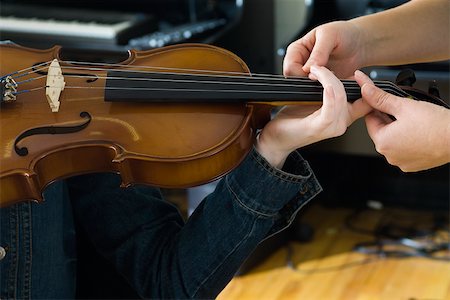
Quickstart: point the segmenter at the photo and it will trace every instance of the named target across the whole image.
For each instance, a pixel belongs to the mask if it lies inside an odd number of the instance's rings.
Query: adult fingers
[[[395,96],[380,89],[372,84],[365,83],[362,87],[361,91],[363,98],[369,105],[378,110],[382,112],[386,113],[395,117],[400,113],[403,101],[405,101],[403,98]]]
[[[304,64],[307,60],[309,58],[310,52],[313,46],[313,42],[309,38],[314,36],[310,34],[290,44],[287,49],[286,54],[283,61],[283,74],[288,77],[291,76],[306,76],[307,74],[303,69]]]
[[[356,80],[360,87],[367,83],[373,84],[373,81],[365,74],[361,71],[360,70],[356,70],[354,73],[354,79]]]
[[[311,66],[311,78],[316,79],[321,83],[324,88],[324,92],[322,110],[321,114],[324,118],[327,123],[330,123],[334,121],[336,117],[336,110],[340,111],[343,107],[347,105],[347,99],[346,95],[345,90],[341,81],[330,71],[326,67]]]
[[[378,136],[384,127],[390,123],[388,120],[387,116],[382,113],[378,111],[374,111],[365,116],[365,121],[368,133],[371,138],[374,142],[376,144],[377,144]]]
[[[361,99],[359,99],[352,103],[351,106],[352,108],[350,112],[351,114],[352,122],[370,113],[373,109],[373,108]]]
[[[316,32],[316,40],[313,48],[310,55],[303,68],[305,72],[309,73],[311,66],[315,65],[320,66],[326,66],[328,62],[331,53],[335,47],[335,34],[331,32],[318,29]]]
[[[362,99],[357,99],[352,105],[351,116],[353,121],[370,113],[373,109],[371,106]],[[347,79],[356,80],[361,86],[365,83],[372,83],[371,79],[365,75],[365,74],[358,70],[357,70],[352,77]]]
[[[312,66],[311,69],[310,78],[314,80],[318,80],[322,85],[324,87],[329,85],[333,87],[334,93],[340,102],[345,103],[347,99],[345,90],[343,84],[334,74],[334,73],[325,67],[316,66]]]
[[[386,92],[375,86],[370,78],[366,75],[359,71],[355,71],[355,78],[358,83],[361,87],[361,93],[364,100],[367,103],[372,107],[378,110],[391,115],[395,117],[400,111],[403,98],[395,96]]]

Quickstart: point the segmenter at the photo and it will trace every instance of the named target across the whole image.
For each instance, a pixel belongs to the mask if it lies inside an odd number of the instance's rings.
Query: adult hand
[[[322,105],[293,105],[284,107],[277,115],[277,116],[266,125],[260,134],[256,144],[256,148],[262,156],[266,158],[273,166],[280,168],[282,167],[287,156],[296,149],[317,142],[321,140],[338,136],[344,134],[347,128],[355,120],[367,114],[372,108],[366,104],[360,99],[353,103],[348,103],[345,91],[342,82],[330,71],[324,67],[311,66],[310,78],[314,80],[318,80],[324,88],[323,99]]]
[[[362,89],[363,100],[375,109],[372,113],[368,114],[365,119],[368,132],[375,145],[376,151],[385,156],[388,162],[406,172],[411,172],[423,170],[442,165],[450,161],[450,110],[440,106],[423,101],[418,101],[395,96],[375,87],[369,77],[360,72],[355,73],[355,78]],[[394,122],[388,115],[394,116]]]
[[[283,71],[285,76],[306,76],[310,71],[312,65],[324,66],[333,71],[338,78],[347,78],[353,74],[355,70],[363,66],[364,56],[363,34],[359,27],[351,22],[347,21],[338,21],[322,25],[315,28],[298,40],[290,44],[287,49],[283,64]]]

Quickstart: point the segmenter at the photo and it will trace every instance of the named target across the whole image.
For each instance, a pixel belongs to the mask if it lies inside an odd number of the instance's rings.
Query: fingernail
[[[356,79],[356,77],[357,77],[370,83],[372,83],[372,81],[368,75],[363,72],[359,70],[356,70],[354,74]]]
[[[355,76],[359,76],[359,75],[363,74],[360,70],[356,70],[354,73]]]
[[[372,96],[375,92],[375,86],[371,84],[366,83],[365,85],[364,83],[362,90],[363,94],[365,94],[367,96]]]
[[[317,66],[313,65],[315,66],[311,66],[310,69],[310,74],[309,74],[310,76],[309,77],[314,80],[317,80],[318,77],[317,74],[318,69]]]
[[[318,80],[317,76],[313,73],[311,71],[308,75],[308,77],[312,80]]]

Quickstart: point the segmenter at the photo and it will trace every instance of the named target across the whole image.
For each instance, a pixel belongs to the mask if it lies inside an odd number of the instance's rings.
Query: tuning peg
[[[434,96],[440,98],[440,94],[437,83],[435,80],[433,80],[429,82],[428,91],[429,94]]]
[[[402,86],[408,86],[412,87],[415,82],[416,82],[416,78],[413,70],[409,69],[405,69],[405,70],[400,71],[396,78],[396,84]]]

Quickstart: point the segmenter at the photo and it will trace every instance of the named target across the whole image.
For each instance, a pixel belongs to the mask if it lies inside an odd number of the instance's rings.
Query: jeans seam
[[[305,200],[300,202],[299,206],[291,213],[290,214],[289,218],[284,226],[281,226],[273,232],[269,232],[269,234],[262,240],[265,240],[280,232],[285,229],[289,226],[291,225],[299,211],[315,197],[322,191],[318,190],[310,196],[305,199]],[[297,201],[299,197],[296,197]]]
[[[276,212],[272,214],[269,214],[257,211],[249,207],[244,203],[240,200],[238,196],[231,187],[228,181],[228,177],[227,176],[225,180],[227,188],[230,192],[231,192],[234,197],[234,198],[239,205],[253,214],[255,214],[259,216],[264,216],[270,218],[270,217],[274,217],[276,214]]]
[[[18,205],[14,205],[11,209],[10,222],[11,233],[14,235],[11,238],[10,255],[12,255],[11,259],[10,268],[7,287],[8,285],[7,292],[8,298],[17,299],[17,280],[19,270],[18,261],[19,241],[18,237],[19,235],[18,220],[18,216],[19,212]]]
[[[25,251],[24,255],[25,255],[24,278],[24,285],[23,290],[24,288],[23,297],[26,298],[31,298],[31,278],[32,256],[32,220],[31,203],[27,203],[26,208],[24,215],[25,219],[23,223],[28,225],[24,230],[24,243],[25,243],[24,247]],[[25,233],[25,229],[27,230]]]
[[[253,158],[254,156],[256,162],[265,170],[277,178],[286,182],[292,183],[292,182],[296,183],[304,181],[310,178],[312,173],[311,169],[305,164],[304,165],[305,169],[307,170],[309,174],[305,176],[301,175],[294,175],[289,173],[283,172],[285,171],[275,169],[271,167],[264,161],[254,153],[253,154]]]
[[[251,229],[239,243],[235,245],[231,251],[229,251],[228,255],[224,258],[220,264],[215,267],[213,271],[211,271],[207,277],[200,283],[193,294],[194,299],[199,290],[215,273],[220,267],[224,265],[224,263],[228,257],[230,257],[236,250],[240,246],[247,240],[249,236],[253,233],[256,226],[256,223],[260,217],[257,217],[257,219],[253,221],[252,227]]]

